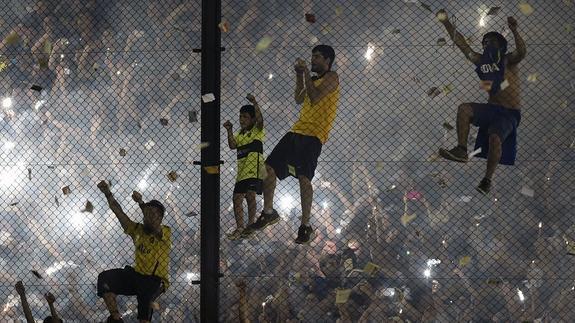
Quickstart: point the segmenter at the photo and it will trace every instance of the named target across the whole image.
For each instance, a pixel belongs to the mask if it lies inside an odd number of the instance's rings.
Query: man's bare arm
[[[16,290],[20,297],[21,301],[22,308],[24,312],[27,323],[34,323],[35,321],[32,314],[26,295],[25,289],[23,283],[20,281],[18,281],[15,286]]]
[[[259,130],[263,129],[264,125],[263,115],[262,115],[260,107],[254,95],[248,93],[247,98],[254,107],[255,108],[256,126]]]
[[[323,78],[323,82],[317,86],[314,85],[311,77],[310,72],[306,67],[304,71],[304,77],[306,92],[313,105],[318,102],[330,93],[336,90],[339,84],[338,74],[334,71],[330,71],[325,74]]]
[[[474,64],[478,64],[480,60],[481,56],[480,54],[472,50],[472,49],[467,42],[464,36],[459,33],[455,28],[449,19],[445,10],[441,9],[437,14],[437,19],[443,24],[452,40],[465,56],[469,60]]]
[[[233,126],[229,120],[223,124],[223,125],[227,132],[228,145],[230,149],[236,149],[237,147],[237,143],[236,141],[232,130]]]
[[[109,185],[105,181],[101,181],[98,185],[98,187],[104,194],[108,202],[110,208],[118,219],[124,231],[126,231],[130,226],[135,223],[125,214],[120,205],[116,200],[110,190]]]
[[[515,40],[516,48],[514,52],[508,54],[508,64],[517,64],[525,58],[526,54],[526,45],[523,39],[519,33],[517,29],[517,21],[512,17],[508,17],[508,25],[513,34]]]

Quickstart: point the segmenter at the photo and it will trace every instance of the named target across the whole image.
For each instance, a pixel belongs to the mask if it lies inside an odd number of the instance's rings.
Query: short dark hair
[[[255,117],[255,107],[252,105],[245,105],[240,108],[240,113],[248,113],[252,119],[253,118]]]
[[[504,54],[505,53],[507,52],[508,43],[505,37],[501,34],[497,32],[492,31],[487,33],[483,36],[483,42],[486,38],[491,37],[492,37],[496,38]]]
[[[321,54],[324,58],[328,58],[330,59],[329,68],[330,70],[335,59],[335,52],[333,48],[331,46],[321,44],[323,45],[319,45],[315,46],[312,50],[312,53],[317,52],[321,53]]]
[[[163,204],[157,200],[152,200],[148,202],[147,201],[146,206],[147,206],[156,208],[160,210],[162,218],[164,217],[165,213],[165,208]]]

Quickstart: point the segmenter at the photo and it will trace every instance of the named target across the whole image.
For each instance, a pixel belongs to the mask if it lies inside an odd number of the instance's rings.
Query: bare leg
[[[302,224],[308,226],[309,226],[310,216],[313,197],[313,188],[310,180],[306,177],[301,175],[298,177],[300,186],[301,203],[302,211]]]
[[[121,316],[119,312],[117,307],[116,296],[114,293],[105,293],[103,296],[104,301],[109,312],[113,319],[118,320],[122,317]]]
[[[472,105],[468,103],[463,104],[459,105],[458,109],[456,125],[457,130],[458,142],[459,146],[467,148],[469,132],[470,130],[470,125],[472,121],[473,113]]]
[[[494,173],[499,162],[501,158],[502,150],[502,145],[501,140],[498,135],[492,133],[489,137],[489,148],[487,162],[487,167],[486,171],[485,178],[491,180]]]
[[[234,194],[233,195],[233,202],[234,212],[236,223],[236,225],[238,229],[242,229],[244,227],[243,210],[243,200],[246,194],[236,193]]]
[[[273,204],[274,196],[276,185],[276,176],[275,172],[272,167],[266,164],[267,177],[264,179],[263,184],[264,206],[264,212],[271,212],[273,209]]]
[[[247,202],[248,208],[248,225],[249,225],[255,222],[256,218],[256,210],[257,206],[256,199],[256,193],[251,191],[247,193],[245,197]]]

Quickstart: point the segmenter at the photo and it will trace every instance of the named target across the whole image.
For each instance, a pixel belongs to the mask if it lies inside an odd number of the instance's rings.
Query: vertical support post
[[[201,151],[201,240],[200,296],[200,310],[201,322],[218,322],[219,292],[219,263],[220,189],[219,185],[220,143],[220,88],[221,54],[221,35],[218,26],[221,15],[221,0],[202,0],[202,28],[201,51],[201,95],[212,93],[216,100],[209,102],[202,100],[201,111],[201,141],[211,143],[208,147]],[[205,167],[212,167],[212,171],[208,172]],[[213,167],[216,166],[218,171],[214,174]]]

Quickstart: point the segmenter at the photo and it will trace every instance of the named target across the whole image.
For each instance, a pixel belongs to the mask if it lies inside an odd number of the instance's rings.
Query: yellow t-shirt
[[[306,93],[299,119],[294,125],[292,129],[292,132],[304,135],[317,137],[323,145],[327,140],[331,129],[336,116],[340,90],[339,85],[335,90],[328,94],[315,104],[312,103],[309,97]],[[319,86],[323,82],[322,78],[313,81],[315,87]]]
[[[160,277],[164,283],[164,287],[167,289],[169,285],[169,258],[171,247],[171,229],[167,226],[162,226],[162,240],[156,236],[145,233],[143,224],[135,222],[129,226],[125,232],[131,237],[135,246],[135,264],[134,268],[136,272],[145,275],[154,275]]]
[[[240,132],[236,133],[235,138],[237,146],[237,164],[238,170],[236,180],[236,182],[251,178],[260,179],[264,179],[262,169],[264,164],[263,147],[263,142],[265,138],[265,129],[259,129],[255,126],[251,129],[243,133]]]

